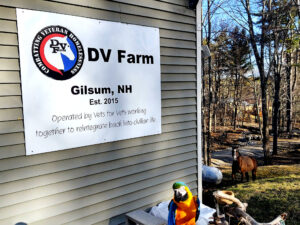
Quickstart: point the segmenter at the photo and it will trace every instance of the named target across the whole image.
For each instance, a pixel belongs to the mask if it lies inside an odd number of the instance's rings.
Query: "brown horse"
[[[249,176],[248,172],[251,171],[252,171],[252,178],[253,182],[256,178],[257,164],[257,163],[256,159],[250,156],[241,156],[238,149],[234,148],[232,148],[233,163],[232,164],[232,179],[233,181],[236,180],[236,173],[239,172],[241,173],[241,182],[243,182],[243,179],[246,174],[246,178],[248,182],[249,180]]]

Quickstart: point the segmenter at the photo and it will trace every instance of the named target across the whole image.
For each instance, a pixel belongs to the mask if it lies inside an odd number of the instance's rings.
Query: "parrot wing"
[[[200,201],[198,197],[199,196],[194,196],[194,200],[196,204],[197,208],[195,220],[196,222],[198,220],[200,213]]]
[[[166,225],[175,225],[175,221],[177,206],[174,202],[175,201],[171,200],[169,206],[168,205],[169,210],[168,219],[168,224]]]

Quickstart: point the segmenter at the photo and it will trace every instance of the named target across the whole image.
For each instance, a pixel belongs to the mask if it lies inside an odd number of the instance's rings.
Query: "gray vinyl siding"
[[[76,224],[89,225],[87,224],[112,225],[124,222],[124,213],[140,208],[147,208],[172,197],[171,184],[178,180],[186,182],[195,194],[197,189],[197,168],[196,55],[195,11],[187,9],[187,0],[114,0],[110,1],[76,0],[59,0],[53,1],[31,0],[0,0],[0,224],[7,225],[22,222],[41,225]],[[29,156],[25,156],[25,146],[18,47],[16,17],[16,8],[21,8],[51,12],[104,20],[127,23],[160,28],[162,119],[162,134],[60,151]]]

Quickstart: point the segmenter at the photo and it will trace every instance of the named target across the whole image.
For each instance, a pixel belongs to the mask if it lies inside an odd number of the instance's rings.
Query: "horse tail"
[[[257,160],[255,158],[251,157],[252,163],[253,161],[253,166],[254,166],[252,170],[252,180],[254,181],[256,178],[256,173],[258,165],[257,164]]]

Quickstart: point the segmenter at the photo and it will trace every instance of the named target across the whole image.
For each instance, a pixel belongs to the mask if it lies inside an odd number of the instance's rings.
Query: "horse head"
[[[55,67],[55,68],[66,71],[72,67],[74,65],[76,56],[72,50],[71,45],[75,45],[67,38],[69,37],[53,37],[46,43],[45,52],[45,57],[48,63]]]
[[[237,160],[240,155],[239,151],[236,147],[232,147],[232,156],[234,161],[238,161]]]

